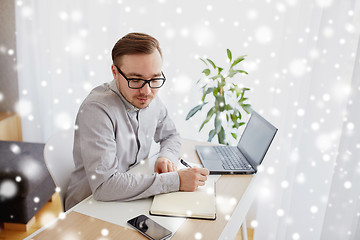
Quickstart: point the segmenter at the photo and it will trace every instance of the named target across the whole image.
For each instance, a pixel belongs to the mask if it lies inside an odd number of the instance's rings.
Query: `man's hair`
[[[133,32],[135,33],[129,33],[120,39],[114,46],[112,50],[112,59],[114,64],[120,64],[120,58],[125,55],[138,54],[149,54],[153,53],[156,48],[159,52],[161,57],[162,57],[162,53],[159,44],[158,40],[151,36],[147,34]]]

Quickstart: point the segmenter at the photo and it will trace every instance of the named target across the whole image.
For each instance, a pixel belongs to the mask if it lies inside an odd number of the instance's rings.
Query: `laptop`
[[[228,146],[224,145],[216,146],[201,146],[199,145],[195,146],[198,155],[204,167],[210,171],[210,174],[253,174],[257,172],[257,168],[262,162],[278,129],[257,113],[252,111],[250,118],[240,139],[237,146]]]

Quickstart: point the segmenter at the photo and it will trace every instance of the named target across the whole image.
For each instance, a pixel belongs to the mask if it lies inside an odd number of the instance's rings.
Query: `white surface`
[[[139,215],[142,214],[146,215],[155,221],[167,228],[173,232],[176,232],[181,225],[187,218],[163,217],[153,216],[149,215],[149,210],[152,202],[152,198],[143,199],[129,202],[102,202],[94,200],[92,197],[90,197],[84,201],[80,204],[77,205],[71,210],[93,217],[112,223],[128,228],[132,228],[127,225],[127,220]]]
[[[167,217],[155,216],[149,215],[149,212],[153,198],[150,198],[127,202],[102,202],[94,200],[91,196],[70,210],[75,211],[81,213],[106,221],[125,227],[130,228],[127,224],[127,220],[139,215],[144,214],[148,216],[160,224],[172,231],[173,233],[177,231],[186,219],[186,218],[171,217]],[[128,171],[129,172],[135,174],[153,174],[153,166],[156,159],[156,154],[148,160],[145,160],[138,164]],[[209,180],[215,182],[219,179],[220,175],[213,175],[208,177]],[[177,165],[178,169],[185,167],[179,163]],[[190,166],[200,166],[196,164],[189,162]]]

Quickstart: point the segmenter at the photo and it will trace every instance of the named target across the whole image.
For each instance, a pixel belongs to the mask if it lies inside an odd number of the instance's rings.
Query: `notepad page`
[[[157,195],[154,198],[150,209],[150,213],[155,215],[176,216],[209,219],[215,219],[216,217],[215,187],[215,181],[209,178],[204,186],[200,186],[196,191],[192,192],[185,192],[181,191]]]

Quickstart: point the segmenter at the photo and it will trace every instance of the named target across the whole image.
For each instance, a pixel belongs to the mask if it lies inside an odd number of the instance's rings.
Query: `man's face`
[[[140,78],[146,80],[150,80],[154,78],[162,77],[161,69],[162,65],[162,59],[158,51],[156,49],[153,53],[149,54],[141,54],[125,55],[121,57],[120,61],[119,68],[127,78]],[[112,72],[117,85],[118,89],[128,102],[129,102],[134,106],[141,109],[147,107],[156,95],[159,89],[150,88],[149,84],[145,84],[142,88],[138,89],[132,89],[128,87],[128,83],[126,79],[120,74],[114,65],[112,65]]]

